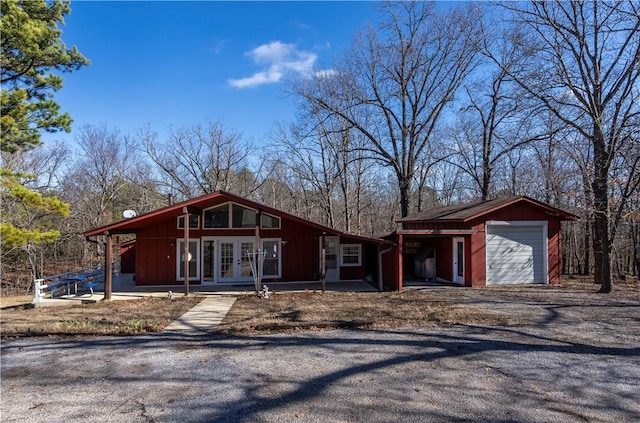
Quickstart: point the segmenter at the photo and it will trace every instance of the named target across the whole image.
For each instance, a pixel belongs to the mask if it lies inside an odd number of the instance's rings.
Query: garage
[[[535,222],[519,221],[517,222],[487,222],[486,231],[486,285],[495,285],[524,284],[539,283],[544,284],[548,283],[547,262],[547,222],[533,221]]]
[[[406,277],[414,285],[427,278],[423,273],[415,271],[414,262],[422,258],[418,253],[421,248],[432,248],[435,265],[435,280],[449,282],[470,287],[493,285],[542,284],[556,285],[561,283],[562,262],[561,235],[561,222],[576,220],[576,216],[560,209],[525,196],[516,196],[427,208],[416,214],[398,220],[402,227],[384,237],[398,246],[394,253],[382,254],[383,266],[386,270],[385,278],[396,282],[388,288],[401,290]]]

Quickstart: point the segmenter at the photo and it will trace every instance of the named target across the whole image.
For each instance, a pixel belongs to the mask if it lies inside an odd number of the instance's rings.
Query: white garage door
[[[547,283],[547,250],[546,246],[547,238],[546,222],[535,222],[531,223],[517,222],[505,222],[501,224],[487,224],[486,231],[486,243],[487,265],[486,278],[487,285],[538,283]]]

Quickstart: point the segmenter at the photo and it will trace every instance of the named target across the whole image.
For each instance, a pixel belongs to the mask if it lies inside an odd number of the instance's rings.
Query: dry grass
[[[24,336],[67,335],[128,335],[161,331],[170,323],[201,301],[202,297],[188,297],[170,300],[158,298],[147,298],[136,300],[105,302],[87,305],[5,309],[0,312],[1,337]]]
[[[473,291],[463,288],[436,291],[408,289],[402,292],[368,293],[335,293],[329,292],[279,293],[265,300],[249,295],[240,297],[218,328],[219,332],[250,334],[254,333],[320,329],[350,326],[379,328],[416,327],[431,327],[439,325],[480,324],[501,326],[527,323],[526,318],[505,314],[463,301]],[[127,335],[159,331],[203,299],[201,297],[192,297],[170,300],[156,298],[100,303],[82,306],[4,309],[0,315],[2,337],[46,335]],[[488,296],[496,295],[514,300],[547,299],[555,292],[576,296],[576,301],[597,298],[603,301],[621,299],[640,300],[640,284],[636,278],[616,282],[613,293],[583,297],[588,293],[594,294],[598,288],[589,278],[564,279],[562,286],[511,286],[479,288]],[[3,297],[3,307],[11,300]]]
[[[34,295],[19,295],[17,296],[4,296],[0,297],[0,308],[14,307],[21,305],[29,305],[33,301]]]
[[[229,333],[253,333],[265,331],[283,331],[316,329],[349,326],[362,326],[380,328],[390,328],[406,326],[429,327],[440,325],[452,325],[462,323],[492,324],[503,325],[515,322],[507,316],[482,308],[466,305],[460,305],[450,300],[443,300],[424,291],[407,290],[403,292],[373,293],[327,293],[310,292],[272,295],[269,299],[262,299],[252,296],[245,296],[238,299],[233,307],[219,326],[217,330]]]

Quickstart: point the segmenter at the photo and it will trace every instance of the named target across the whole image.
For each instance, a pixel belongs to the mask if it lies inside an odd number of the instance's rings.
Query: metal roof
[[[330,235],[347,237],[352,239],[359,240],[381,244],[388,243],[384,240],[351,234],[339,231],[267,206],[229,193],[224,191],[216,191],[216,192],[208,194],[152,211],[138,216],[86,231],[82,234],[86,237],[109,234],[121,234],[136,233],[141,229],[155,224],[183,213],[184,209],[197,212],[201,211],[201,207],[209,207],[213,200],[229,201],[270,214],[286,219],[292,220],[301,224],[315,228]]]
[[[525,196],[517,196],[513,197],[500,198],[463,204],[435,207],[430,208],[414,215],[399,219],[397,222],[426,222],[435,221],[466,222],[501,208],[518,203],[525,203],[543,209],[548,213],[559,217],[563,220],[575,220],[576,216],[546,204]]]

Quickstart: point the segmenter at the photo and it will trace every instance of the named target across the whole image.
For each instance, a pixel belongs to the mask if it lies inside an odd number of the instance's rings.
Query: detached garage
[[[450,206],[436,207],[399,220],[403,227],[384,237],[395,242],[396,249],[383,257],[385,280],[390,281],[388,288],[401,290],[406,281],[424,281],[424,275],[416,271],[415,263],[421,251],[434,250],[435,270],[431,272],[435,279],[467,286],[522,284],[560,284],[561,260],[561,221],[577,219],[574,215],[524,196],[519,196]]]

